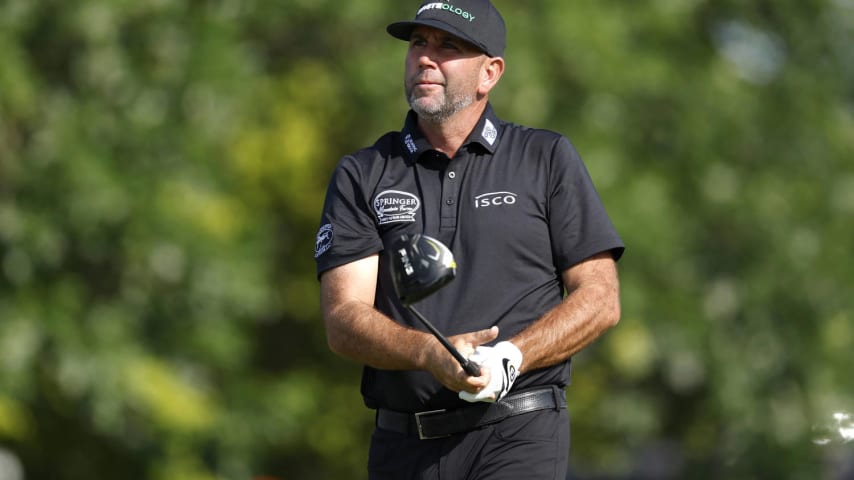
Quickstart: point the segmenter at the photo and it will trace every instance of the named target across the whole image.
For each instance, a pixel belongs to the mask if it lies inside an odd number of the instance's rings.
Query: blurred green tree
[[[338,158],[401,126],[406,109],[401,85],[404,45],[383,33],[387,22],[411,16],[415,2],[248,1],[190,2],[176,0],[106,1],[6,0],[0,3],[0,360],[0,449],[20,458],[26,479],[362,478],[372,418],[358,395],[359,368],[328,353],[319,315],[312,246],[325,184]],[[496,0],[509,25],[508,70],[493,97],[498,114],[509,120],[566,133],[580,150],[629,249],[621,264],[624,317],[619,326],[578,357],[569,396],[573,425],[572,471],[577,478],[842,478],[854,469],[851,445],[837,435],[817,446],[813,426],[829,422],[831,413],[854,410],[854,382],[848,374],[854,337],[852,314],[854,207],[854,5],[844,0],[717,2],[697,0],[534,2],[522,4]]]

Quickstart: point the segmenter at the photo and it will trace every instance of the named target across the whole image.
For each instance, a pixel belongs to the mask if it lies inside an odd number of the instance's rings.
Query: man
[[[606,214],[581,159],[567,139],[555,133],[523,127],[498,119],[487,99],[504,72],[505,25],[502,17],[488,0],[456,0],[450,3],[424,2],[413,21],[393,23],[386,28],[392,36],[410,42],[405,61],[405,94],[411,108],[401,131],[385,134],[371,147],[344,157],[336,168],[327,193],[315,253],[321,285],[321,306],[330,349],[363,364],[362,393],[367,407],[377,410],[377,427],[371,439],[368,468],[371,479],[564,479],[569,449],[569,424],[564,389],[570,378],[570,357],[616,323],[620,316],[616,263],[624,247]],[[384,250],[404,233],[424,233],[450,246],[458,265],[458,278],[417,305],[462,353],[481,364],[481,376],[470,376],[396,299]]]

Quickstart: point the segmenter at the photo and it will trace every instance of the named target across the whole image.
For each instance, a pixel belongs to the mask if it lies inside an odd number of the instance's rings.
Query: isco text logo
[[[482,208],[506,205],[512,205],[516,203],[517,195],[511,192],[501,191],[503,192],[492,192],[479,195],[475,197],[475,208]]]

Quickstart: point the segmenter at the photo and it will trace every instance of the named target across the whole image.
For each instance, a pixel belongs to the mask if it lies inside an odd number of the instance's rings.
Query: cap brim
[[[418,26],[425,26],[435,28],[451,34],[467,42],[488,55],[493,56],[484,46],[476,42],[463,32],[443,22],[430,19],[396,22],[388,25],[386,29],[390,35],[401,40],[409,41],[413,30]]]

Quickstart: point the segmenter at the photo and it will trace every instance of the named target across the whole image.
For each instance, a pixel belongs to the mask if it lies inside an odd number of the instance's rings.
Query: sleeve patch
[[[332,224],[328,223],[321,226],[317,234],[315,248],[314,257],[318,258],[331,247],[333,238],[333,228]]]

